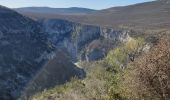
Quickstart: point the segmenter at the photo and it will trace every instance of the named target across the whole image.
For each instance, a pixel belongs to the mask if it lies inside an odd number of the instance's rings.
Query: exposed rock
[[[49,20],[41,20],[41,24],[42,22],[46,31],[49,35],[49,40],[51,40],[54,45],[58,48],[62,48],[67,50],[74,61],[80,60],[91,61],[101,59],[102,59],[107,52],[111,49],[115,47],[119,42],[126,42],[128,37],[129,37],[129,32],[131,35],[131,31],[127,30],[122,30],[124,29],[117,30],[109,28],[104,28],[97,26],[88,25],[71,22],[63,20],[56,19],[53,19]]]
[[[38,23],[11,10],[7,8],[0,6],[0,100],[14,100],[18,98],[23,90],[36,74],[40,71],[45,63],[54,58],[55,58],[53,53],[54,49],[52,45],[48,40],[47,35],[42,28],[42,26]],[[61,77],[63,78],[59,79],[55,79],[56,83],[62,83],[68,80],[73,76],[75,75],[79,75],[79,70],[74,67],[76,66],[72,66],[71,62],[70,61],[69,65],[60,65],[60,63],[54,65],[48,66],[46,66],[47,69],[53,67],[55,67],[55,74],[53,70],[48,70],[54,75],[52,76]],[[48,80],[45,86],[49,86],[52,81]],[[68,58],[64,61],[67,62]]]
[[[40,69],[43,64],[45,59],[42,59],[42,60],[38,62],[37,63],[35,59],[39,57],[44,51],[49,52],[51,49],[48,47],[47,42],[46,34],[42,32],[41,26],[35,22],[9,9],[4,7],[0,7],[0,29],[1,33],[0,44],[0,88],[0,99],[3,100],[10,100],[15,99],[19,96],[21,92],[24,87],[35,73]]]

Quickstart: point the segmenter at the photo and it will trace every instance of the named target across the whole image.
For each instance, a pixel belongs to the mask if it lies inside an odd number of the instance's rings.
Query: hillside
[[[32,18],[42,18],[53,19],[57,18],[60,19],[64,19],[76,22],[84,23],[94,25],[112,27],[126,28],[130,28],[137,29],[135,28],[142,29],[151,29],[155,30],[156,28],[163,29],[168,29],[170,26],[170,12],[169,14],[170,5],[169,0],[156,0],[158,1],[147,2],[133,5],[121,7],[115,7],[107,9],[97,11],[93,13],[84,15],[83,16],[79,15],[66,15],[68,16],[57,14],[37,14],[31,13],[25,14],[27,13],[21,13]]]
[[[48,39],[48,35],[43,29],[41,24],[21,15],[18,13],[8,8],[1,6],[0,7],[0,99],[3,100],[15,100],[19,98],[23,92],[23,91],[27,86],[30,81],[42,70],[44,65],[46,64],[46,68],[50,67],[54,67],[56,68],[55,73],[52,74],[55,75],[63,75],[63,79],[57,79],[56,83],[63,83],[69,80],[73,76],[77,76],[79,77],[81,70],[75,66],[72,62],[65,58],[67,56],[62,56],[65,62],[69,61],[68,65],[62,65],[62,63],[50,63],[50,61],[61,59],[62,58],[53,58],[58,55],[62,53],[59,53],[55,55],[56,51],[56,47],[55,49]],[[61,70],[69,70],[69,71],[61,73]],[[54,71],[52,69],[48,72],[51,73],[50,71]],[[46,82],[49,83],[51,82]]]
[[[78,68],[77,66],[73,64],[69,56],[64,52],[60,50],[57,50],[55,53],[54,58],[48,61],[42,68],[32,79],[26,87],[22,94],[22,99],[27,99],[31,96],[35,95],[35,94],[44,90],[45,89],[54,88],[56,86],[64,84],[64,83],[69,81],[74,77],[80,78],[81,79],[85,77],[86,75],[83,69]]]
[[[136,38],[129,38],[127,42],[116,48],[110,51],[106,57],[102,60],[95,62],[88,63],[86,62],[81,64],[86,68],[87,76],[85,79],[81,80],[73,79],[72,81],[60,86],[57,86],[51,89],[46,90],[37,94],[32,97],[32,100],[50,100],[48,99],[55,100],[94,100],[144,100],[142,99],[151,100],[170,100],[170,86],[169,88],[170,80],[170,66],[169,62],[170,58],[170,43],[169,39],[170,37],[168,32],[164,34],[160,33],[156,38],[160,38],[157,40],[151,41],[152,36],[147,38],[145,42],[141,37]],[[131,58],[130,54],[134,54],[134,59]],[[147,47],[149,43],[149,48]]]
[[[0,75],[0,98],[1,100],[5,100],[16,99],[20,94],[24,87],[30,79],[41,67],[44,62],[43,59],[45,60],[47,58],[44,58],[38,62],[38,61],[35,60],[40,57],[43,52],[49,52],[53,49],[49,47],[47,43],[48,43],[45,33],[42,33],[41,25],[40,25],[36,22],[26,17],[24,17],[16,12],[2,6],[0,6],[0,56],[0,70],[1,68]]]
[[[170,0],[159,0],[132,5],[99,10],[95,10],[83,8],[59,8],[37,7],[30,7],[14,9],[14,10],[1,6],[0,7],[0,100],[16,100],[18,99],[25,100],[103,100],[170,100],[170,78],[169,64],[170,56],[170,29]]]
[[[46,15],[50,14],[48,15],[58,15],[56,14],[61,15],[83,15],[92,13],[96,11],[96,10],[85,8],[72,7],[70,8],[56,8],[42,7],[25,7],[23,8],[15,8],[14,10],[20,13],[27,14],[34,14],[32,15],[37,14]]]

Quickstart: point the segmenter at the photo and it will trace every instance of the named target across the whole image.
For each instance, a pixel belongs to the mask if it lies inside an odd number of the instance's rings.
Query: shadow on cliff
[[[47,63],[38,73],[28,84],[23,92],[23,93],[20,98],[22,100],[27,100],[32,96],[39,92],[42,92],[43,90],[51,88],[57,86],[57,85],[61,85],[71,80],[71,78],[76,77],[80,78],[78,79],[82,79],[87,76],[84,70],[79,68],[75,65],[72,62],[67,54],[60,50],[58,50],[53,58],[47,62]]]

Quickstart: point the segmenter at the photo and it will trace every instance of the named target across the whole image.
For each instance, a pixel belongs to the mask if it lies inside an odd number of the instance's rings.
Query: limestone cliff
[[[46,32],[47,32],[49,36],[49,40],[58,48],[66,49],[66,50],[70,55],[74,61],[91,61],[98,60],[104,57],[107,52],[111,49],[113,48],[121,42],[125,42],[129,36],[129,34],[135,33],[133,31],[121,29],[115,29],[102,27],[89,25],[72,22],[66,21],[67,20],[54,19],[50,19],[48,20],[41,20],[41,23],[43,23],[44,28]]]

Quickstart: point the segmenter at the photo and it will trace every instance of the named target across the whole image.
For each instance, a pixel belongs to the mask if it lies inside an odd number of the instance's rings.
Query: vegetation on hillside
[[[137,99],[144,100],[142,99],[157,100],[169,100],[170,98],[170,39],[169,41],[170,36],[169,35],[165,35],[167,36],[162,37],[157,44],[153,47],[151,51],[146,54],[144,54],[137,59],[132,63],[130,63],[128,68],[125,72],[123,76],[123,80],[124,79],[121,83],[123,88],[125,91],[120,94],[125,97],[126,97],[131,100]]]
[[[32,97],[35,100],[141,100],[146,99],[146,100],[150,99],[159,100],[159,99],[164,100],[168,100],[170,95],[170,76],[170,41],[167,37],[161,40],[154,46],[150,52],[141,54],[143,47],[145,43],[143,38],[131,38],[125,43],[111,51],[108,54],[103,60],[88,64],[87,62],[84,66],[88,67],[87,73],[87,77],[82,80],[78,80],[75,78],[70,82],[69,82],[64,85],[55,87],[55,88],[47,90]]]

